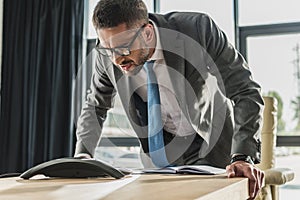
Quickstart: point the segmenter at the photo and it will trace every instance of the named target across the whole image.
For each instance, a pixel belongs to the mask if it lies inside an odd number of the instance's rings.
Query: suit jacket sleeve
[[[216,65],[218,70],[221,75],[227,97],[232,101],[234,112],[235,127],[232,144],[231,153],[240,153],[251,156],[255,161],[256,163],[260,161],[260,134],[262,119],[263,100],[260,93],[260,87],[257,83],[253,81],[251,73],[247,64],[243,58],[228,41],[226,36],[207,15],[202,15],[198,18],[197,25],[203,43],[202,44]]]
[[[107,112],[113,105],[113,100],[115,95],[115,91],[113,85],[107,75],[103,62],[102,62],[100,54],[96,54],[96,64],[95,69],[92,75],[90,89],[91,87],[91,93],[87,96],[87,100],[84,105],[82,109],[81,114],[77,122],[77,128],[76,132],[77,140],[75,152],[75,156],[80,153],[87,153],[92,156],[94,155],[94,151],[96,147],[100,137],[104,121],[106,117]]]

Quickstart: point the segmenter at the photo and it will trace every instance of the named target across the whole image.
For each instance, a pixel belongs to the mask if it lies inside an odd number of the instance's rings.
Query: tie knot
[[[147,72],[152,71],[153,71],[153,67],[155,60],[152,60],[145,62],[144,67]]]

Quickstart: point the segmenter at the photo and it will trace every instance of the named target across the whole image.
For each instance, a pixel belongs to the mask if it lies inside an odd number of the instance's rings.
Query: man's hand
[[[73,157],[80,159],[91,159],[92,158],[89,154],[85,153],[81,153],[77,154]]]
[[[264,172],[260,170],[260,169],[253,165],[243,161],[237,161],[231,164],[226,167],[227,175],[229,178],[236,177],[247,177],[249,180],[249,196],[250,196],[249,200],[250,200],[254,199],[262,187],[264,178]]]

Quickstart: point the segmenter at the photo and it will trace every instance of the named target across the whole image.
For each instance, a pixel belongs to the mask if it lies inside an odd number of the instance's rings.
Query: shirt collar
[[[153,25],[156,37],[156,44],[155,49],[153,54],[149,60],[159,60],[164,59],[162,48],[161,44],[160,37],[157,25],[151,20],[149,20],[152,25]]]

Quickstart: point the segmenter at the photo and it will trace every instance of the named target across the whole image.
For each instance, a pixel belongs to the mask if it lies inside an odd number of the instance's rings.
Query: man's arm
[[[225,96],[232,101],[234,110],[235,130],[233,134],[232,149],[232,154],[242,154],[250,156],[256,164],[260,161],[260,141],[259,141],[262,124],[263,99],[260,93],[261,88],[257,83],[253,81],[251,73],[247,64],[244,59],[227,40],[226,36],[208,16],[204,16],[197,22],[202,24],[202,30],[204,26],[206,29],[200,33],[204,36],[205,43],[203,44],[217,67],[217,69],[221,76],[225,90]]]
[[[81,157],[79,156],[88,157],[88,156],[92,157],[94,156],[94,152],[99,140],[101,134],[107,111],[113,106],[113,98],[115,95],[115,91],[113,86],[107,75],[106,71],[102,62],[101,61],[101,55],[97,54],[95,70],[94,71],[91,80],[91,87],[90,85],[91,93],[87,97],[87,101],[82,109],[81,114],[77,122],[77,128],[76,132],[77,140],[75,152],[75,157]]]
[[[199,21],[199,26],[205,24],[206,29],[202,31],[202,35],[205,35],[205,46],[217,67],[218,71],[221,75],[227,97],[233,102],[235,126],[235,128],[232,141],[231,154],[248,156],[256,163],[260,163],[260,134],[262,123],[263,100],[260,91],[260,87],[257,83],[253,81],[251,73],[247,64],[244,59],[227,40],[225,35],[215,24],[209,17],[205,16]],[[232,177],[241,176],[249,178],[249,191],[250,199],[254,199],[262,187],[264,177],[264,173],[248,160],[240,160],[236,159],[226,167],[228,177]]]

